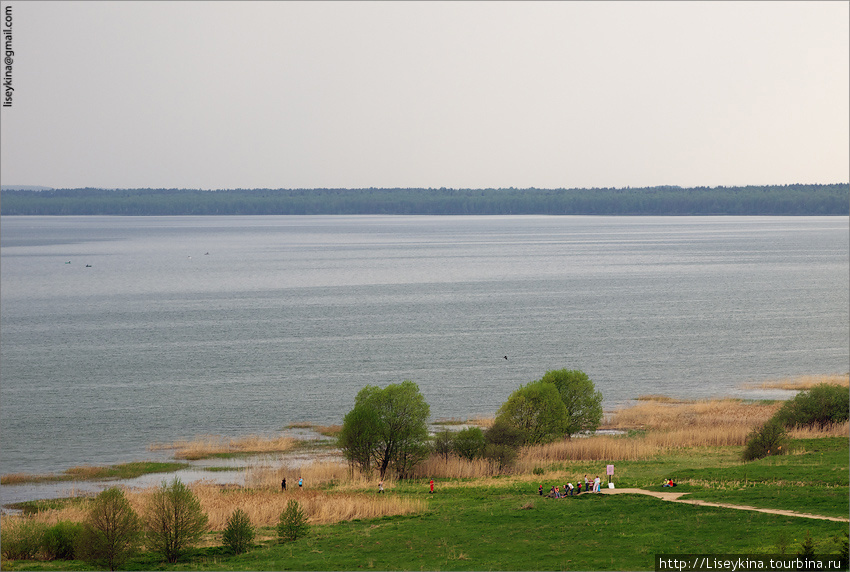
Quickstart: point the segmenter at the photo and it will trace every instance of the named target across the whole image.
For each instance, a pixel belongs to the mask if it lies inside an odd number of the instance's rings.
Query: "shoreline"
[[[0,514],[11,514],[15,509],[9,506],[23,502],[56,499],[97,493],[111,486],[141,488],[157,485],[164,479],[179,478],[185,483],[203,482],[212,484],[245,486],[245,475],[250,468],[272,469],[295,468],[317,461],[340,462],[342,458],[337,448],[332,446],[334,432],[340,426],[322,426],[305,423],[294,423],[285,427],[287,446],[279,450],[245,450],[227,451],[213,450],[207,454],[193,457],[175,455],[167,461],[137,461],[102,467],[74,467],[58,474],[26,475],[3,475],[5,481],[0,488]],[[785,399],[764,400],[763,394],[751,398],[729,397],[704,400],[682,399],[667,396],[649,395],[633,398],[631,406],[605,412],[602,423],[595,434],[600,436],[624,434],[640,427],[631,422],[614,424],[614,416],[620,411],[649,406],[660,407],[665,409],[690,407],[698,403],[729,401],[764,405],[766,401],[779,402]],[[763,382],[756,387],[743,386],[758,393],[766,392],[791,397],[798,391],[823,382],[846,386],[850,380],[850,373],[818,376],[802,376],[794,379]],[[479,417],[466,420],[441,418],[429,424],[433,433],[441,429],[458,430],[471,425],[485,426],[493,420]],[[179,445],[190,445],[192,442],[177,442],[169,445],[155,444],[149,447],[149,451],[179,450]],[[251,436],[256,444],[263,445],[262,438]],[[267,440],[279,442],[284,438],[279,435]],[[218,437],[213,441],[217,444],[227,439]],[[241,438],[232,438],[229,442],[239,442]],[[10,483],[8,477],[18,477]],[[128,467],[137,470],[127,473]]]

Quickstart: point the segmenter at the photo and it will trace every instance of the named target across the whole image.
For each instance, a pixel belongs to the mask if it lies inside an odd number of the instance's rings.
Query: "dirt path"
[[[690,493],[685,492],[658,492],[635,488],[627,488],[623,489],[606,489],[602,491],[605,494],[617,494],[628,493],[649,495],[666,501],[703,506],[728,508],[741,510],[745,510],[789,516],[833,521],[840,522],[850,522],[849,518],[833,517],[809,514],[786,510],[760,508],[742,505],[737,505],[722,503],[716,503],[693,499],[684,499],[679,498]]]

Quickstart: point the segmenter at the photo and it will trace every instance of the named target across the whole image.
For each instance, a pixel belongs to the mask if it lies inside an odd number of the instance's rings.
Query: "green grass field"
[[[150,570],[653,570],[655,554],[707,553],[722,554],[796,554],[807,534],[812,535],[817,555],[838,554],[848,523],[674,503],[638,494],[590,495],[557,500],[537,495],[538,483],[547,487],[588,475],[604,475],[605,463],[561,463],[536,476],[506,476],[493,479],[437,482],[435,494],[429,495],[426,481],[403,482],[386,494],[415,496],[427,500],[428,510],[416,515],[313,526],[308,537],[282,545],[271,539],[240,556],[231,556],[218,546],[199,549],[174,565],[166,565],[150,555],[141,555],[128,564],[129,569]],[[741,464],[739,447],[682,450],[647,461],[617,462],[614,479],[618,488],[635,487],[661,491],[660,480],[671,477],[682,484],[674,491],[689,492],[691,498],[847,518],[848,512],[848,438],[826,438],[794,442],[799,453]],[[80,562],[4,561],[5,570],[65,570],[90,568]],[[219,544],[220,533],[210,533],[214,544]]]

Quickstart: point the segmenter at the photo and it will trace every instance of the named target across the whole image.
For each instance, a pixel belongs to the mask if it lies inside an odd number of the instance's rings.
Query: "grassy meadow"
[[[749,462],[740,460],[747,433],[772,416],[781,403],[734,400],[680,401],[650,396],[609,416],[605,427],[621,429],[624,434],[587,437],[523,449],[511,471],[502,475],[492,463],[434,456],[424,462],[410,481],[385,480],[386,494],[377,494],[377,477],[361,474],[340,463],[316,462],[300,468],[248,466],[245,488],[198,483],[191,485],[211,523],[203,544],[174,565],[143,551],[126,565],[132,570],[653,570],[655,554],[709,553],[720,554],[797,554],[807,535],[814,539],[816,555],[839,554],[850,510],[850,443],[847,423],[817,431],[793,431],[789,453]],[[616,489],[638,488],[646,491],[688,493],[682,498],[845,519],[839,522],[752,511],[671,502],[639,494],[588,494],[556,500],[538,495],[538,489],[599,476],[605,481],[606,464],[614,464]],[[49,523],[83,520],[88,500],[84,498],[30,504],[30,515],[2,518],[3,536],[28,519]],[[222,548],[221,532],[229,515],[240,507],[259,531],[253,549],[235,557]],[[295,542],[278,543],[274,525],[289,499],[299,500],[309,519],[311,533]],[[92,570],[80,561],[2,561],[3,570]],[[127,490],[127,498],[140,513],[152,490]],[[678,485],[675,489],[661,488],[661,481],[672,478]],[[279,490],[282,477],[290,484],[286,493]],[[435,494],[428,494],[428,480],[435,480]],[[305,478],[304,490],[297,487],[298,476]]]

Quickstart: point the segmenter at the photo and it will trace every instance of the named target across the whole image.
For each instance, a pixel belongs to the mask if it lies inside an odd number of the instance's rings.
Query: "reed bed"
[[[433,454],[416,467],[413,474],[414,478],[448,478],[452,479],[463,478],[481,478],[493,476],[500,474],[498,463],[491,460],[482,458],[469,460],[452,455],[447,459],[440,455]]]
[[[358,488],[359,489],[377,487],[378,478],[373,475],[363,472],[345,463],[336,461],[314,461],[297,468],[290,467],[286,465],[278,466],[272,466],[261,464],[252,465],[247,468],[245,478],[246,487],[254,489],[263,489],[280,490],[283,478],[287,479],[287,490],[298,488],[297,481],[301,477],[308,488],[330,485],[336,486],[337,490]],[[385,489],[391,488],[395,483],[394,479],[389,477],[383,480]]]
[[[180,459],[195,460],[217,455],[230,454],[267,453],[284,452],[294,448],[300,442],[296,439],[282,436],[272,437],[265,437],[257,435],[253,435],[237,438],[227,438],[216,435],[199,436],[191,441],[182,440],[169,444],[158,443],[149,446],[149,450],[175,449],[174,457]]]
[[[828,436],[829,437],[847,437],[850,433],[850,420],[845,422],[832,424],[822,429],[811,427],[797,427],[789,431],[789,435],[793,438],[798,439],[809,439]]]
[[[785,378],[777,380],[770,380],[758,383],[750,383],[744,385],[748,388],[771,389],[804,390],[810,389],[815,386],[824,383],[846,387],[850,387],[850,372],[843,374],[819,375],[809,375],[790,378]]]
[[[615,411],[604,426],[608,428],[656,430],[673,430],[691,428],[699,428],[703,429],[741,425],[753,428],[764,423],[781,407],[781,403],[748,403],[734,399],[713,399],[679,403],[668,403],[656,401],[649,401]]]
[[[246,513],[255,527],[275,526],[288,501],[294,499],[300,503],[310,523],[327,524],[350,520],[409,514],[426,510],[427,506],[424,501],[395,495],[380,495],[373,493],[333,491],[329,492],[312,489],[288,489],[285,493],[278,490],[260,490],[237,487],[226,487],[205,482],[188,485],[199,499],[203,511],[209,517],[209,530],[223,530],[231,514],[238,508]],[[4,515],[0,525],[4,529],[16,526],[25,521],[34,521],[52,525],[62,521],[81,522],[85,520],[88,510],[88,503],[76,504],[57,509],[47,509],[32,515]],[[143,489],[125,490],[125,495],[133,508],[140,515],[144,514],[146,505],[156,486]]]

